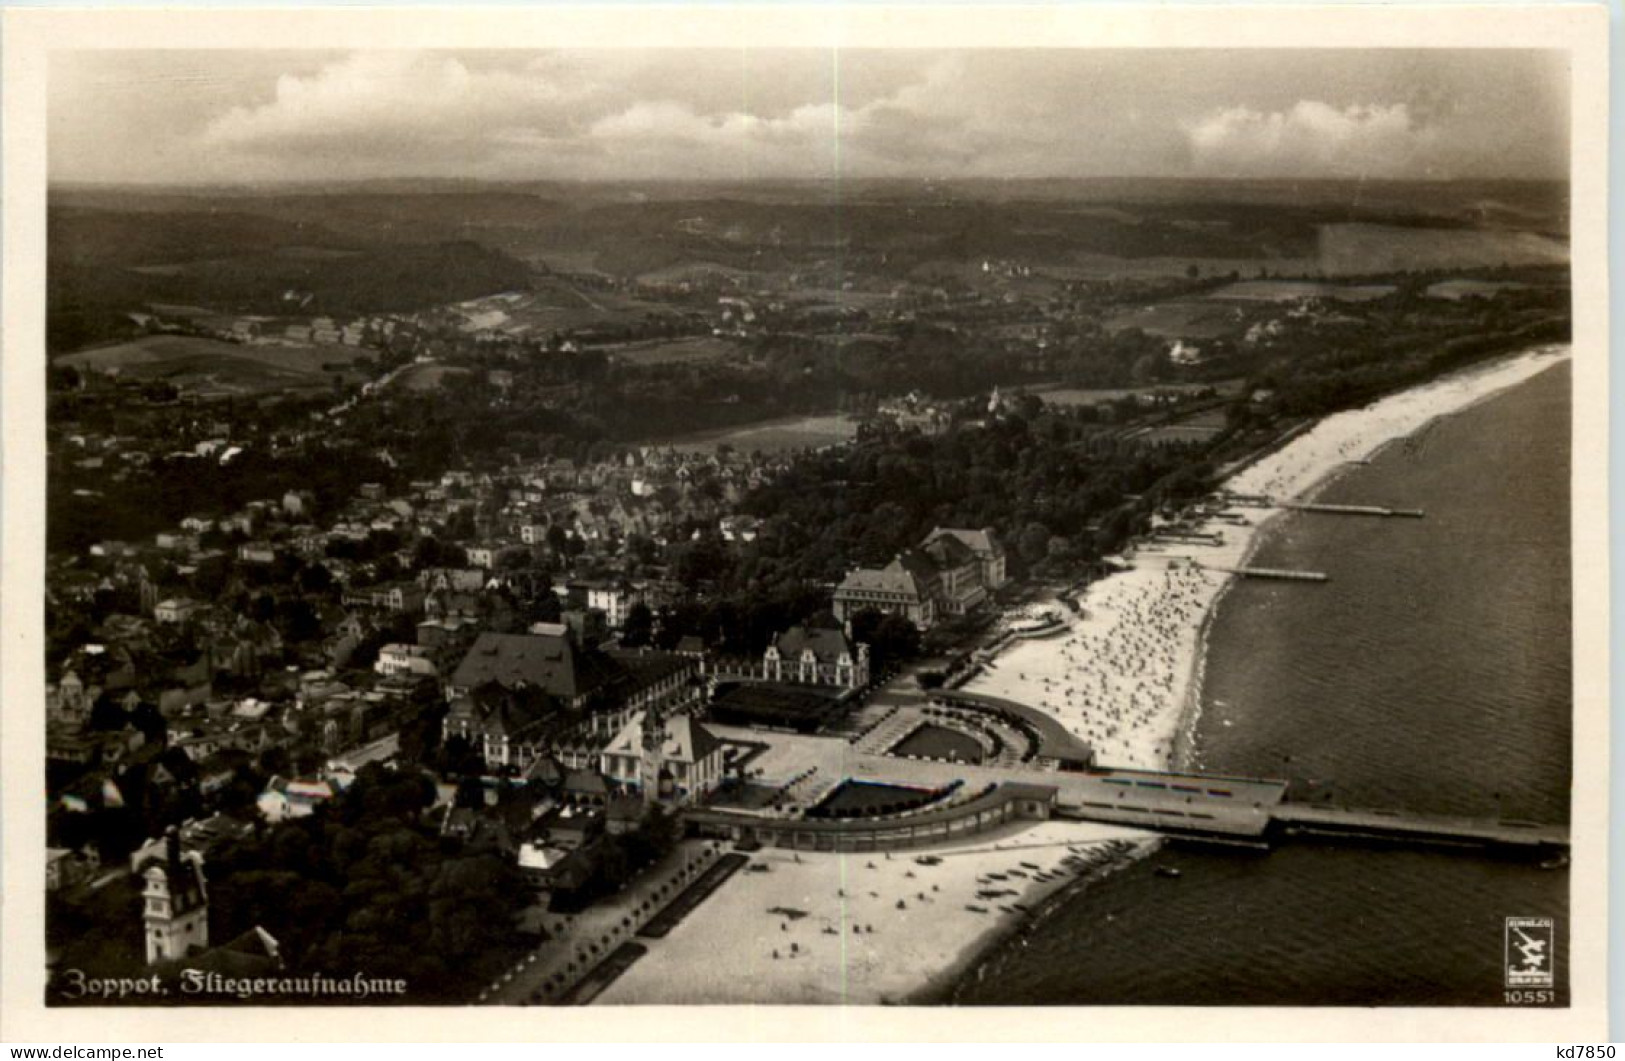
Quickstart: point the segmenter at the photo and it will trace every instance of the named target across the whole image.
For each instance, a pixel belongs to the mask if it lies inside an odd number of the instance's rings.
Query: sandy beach
[[[941,987],[1046,898],[1088,874],[1155,848],[1148,833],[1054,820],[982,835],[955,847],[869,856],[762,851],[755,858],[767,871],[740,873],[602,995],[602,1003],[876,1003],[901,1001]],[[1261,529],[1280,509],[1238,507],[1201,529],[1222,534],[1223,543],[1153,542],[1136,549],[1131,568],[1089,586],[1065,636],[1014,643],[964,688],[1042,708],[1092,744],[1104,765],[1160,768],[1173,761],[1180,734],[1194,727],[1206,620],[1232,576],[1216,569],[1244,565]],[[1232,477],[1223,488],[1278,500],[1301,499],[1349,464],[1367,459],[1380,448],[1567,359],[1569,348],[1550,346],[1480,366],[1324,419]],[[916,862],[921,853],[942,858],[935,866]],[[982,898],[991,889],[1018,893]]]
[[[1129,855],[1129,844],[1145,845],[1145,834],[1126,829],[1053,821],[985,833],[963,844],[903,852],[847,855],[765,850],[752,859],[762,870],[739,873],[663,940],[646,941],[650,951],[597,999],[600,1004],[764,1003],[781,1004],[873,1004],[901,1002],[924,989],[946,987],[993,936],[1005,931],[1054,892]]]

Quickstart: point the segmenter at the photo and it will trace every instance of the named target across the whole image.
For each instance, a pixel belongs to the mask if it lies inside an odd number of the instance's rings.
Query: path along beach
[[[933,997],[991,944],[1026,924],[1044,901],[1156,845],[1152,836],[1124,829],[1053,821],[1009,828],[924,853],[942,858],[936,866],[917,863],[919,851],[848,855],[764,851],[757,858],[767,871],[739,874],[600,996],[601,1003],[881,1003]],[[1046,711],[1095,747],[1099,763],[1155,769],[1172,765],[1196,720],[1206,623],[1232,575],[1212,569],[1243,566],[1276,508],[1239,508],[1205,529],[1222,532],[1223,544],[1162,543],[1139,547],[1131,568],[1090,585],[1065,636],[1011,644],[965,690],[1015,700]],[[1300,501],[1352,462],[1365,460],[1383,446],[1551,368],[1569,356],[1569,347],[1555,345],[1496,360],[1326,418],[1228,479],[1225,490]]]

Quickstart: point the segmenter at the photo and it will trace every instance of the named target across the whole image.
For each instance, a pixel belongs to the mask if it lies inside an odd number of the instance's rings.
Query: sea
[[[1318,500],[1425,509],[1423,520],[1285,513],[1264,530],[1254,561],[1263,566],[1324,571],[1327,584],[1239,581],[1223,596],[1213,617],[1190,765],[1206,770],[1288,779],[1292,799],[1329,800],[1366,807],[1567,823],[1572,772],[1572,660],[1569,498],[1571,369],[1566,362],[1385,447],[1366,465],[1351,466],[1321,486]],[[1011,939],[969,972],[954,996],[960,1004],[1406,1006],[1503,1006],[1507,917],[1553,917],[1557,936],[1555,1005],[1567,1005],[1569,870],[1469,849],[1425,849],[1292,839],[1267,852],[1172,844],[1077,892],[1029,931]]]

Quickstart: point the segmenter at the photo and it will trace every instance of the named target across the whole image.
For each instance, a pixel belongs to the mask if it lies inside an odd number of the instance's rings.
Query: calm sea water
[[[1566,364],[1387,448],[1370,465],[1353,468],[1323,489],[1322,500],[1424,508],[1425,520],[1295,514],[1276,520],[1256,559],[1263,565],[1326,571],[1329,584],[1241,582],[1222,601],[1212,632],[1194,762],[1202,768],[1288,778],[1295,798],[1330,798],[1362,806],[1566,822],[1569,813],[1572,715],[1569,541],[1569,369]],[[1481,854],[1292,842],[1264,855],[1174,846],[1081,892],[1030,935],[995,954],[959,995],[962,1002],[1017,1004],[1497,1005],[1502,1004],[1503,918],[1513,914],[1558,918],[1558,987],[1565,988],[1569,872]],[[1180,867],[1178,879],[1155,876],[1155,866]]]

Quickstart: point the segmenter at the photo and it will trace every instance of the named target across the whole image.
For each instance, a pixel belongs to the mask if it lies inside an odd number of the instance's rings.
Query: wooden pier
[[[1249,578],[1312,582],[1322,583],[1330,581],[1330,576],[1324,572],[1256,567],[1252,566],[1233,567],[1205,564],[1194,558],[1187,558],[1192,565],[1203,568]]]
[[[1251,567],[1236,568],[1233,573],[1250,578],[1316,582],[1328,582],[1331,576],[1323,572]]]
[[[1369,516],[1391,518],[1424,518],[1425,514],[1422,509],[1403,509],[1380,506],[1297,502],[1284,501],[1279,503],[1279,507],[1289,510],[1329,514]]]
[[[1288,510],[1327,514],[1368,516],[1391,518],[1425,518],[1425,510],[1378,505],[1344,504],[1282,500],[1259,494],[1225,493],[1219,496],[1228,504],[1242,507],[1265,508],[1279,508]]]

